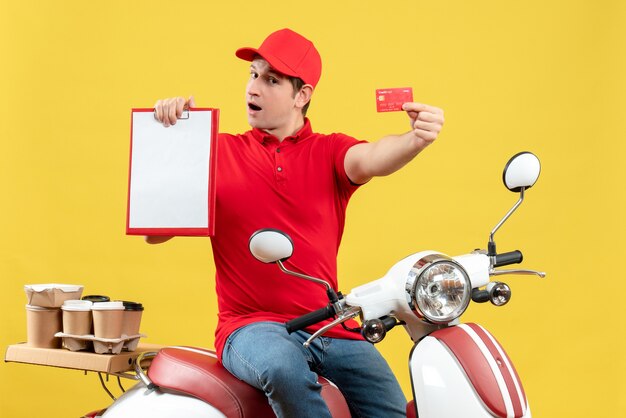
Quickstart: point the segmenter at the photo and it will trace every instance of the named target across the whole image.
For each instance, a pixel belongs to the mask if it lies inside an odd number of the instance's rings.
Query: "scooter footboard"
[[[477,324],[463,324],[433,332],[414,346],[410,359],[410,372],[419,418],[476,417],[529,418],[531,414],[521,382],[513,365],[501,346],[490,333]]]

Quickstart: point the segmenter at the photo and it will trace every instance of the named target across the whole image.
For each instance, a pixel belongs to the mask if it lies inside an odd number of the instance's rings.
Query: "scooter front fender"
[[[522,386],[512,363],[498,342],[483,328],[476,324],[462,324],[433,332],[417,343],[412,350],[409,363],[415,403],[419,418],[454,418],[458,417],[479,418],[497,417],[506,418],[531,418],[531,413]]]
[[[168,392],[160,389],[149,391],[144,384],[140,382],[128,390],[111,405],[102,416],[108,418],[124,418],[139,417],[162,418],[177,418],[181,417],[190,418],[227,418],[221,412],[209,404],[196,398],[179,393]]]

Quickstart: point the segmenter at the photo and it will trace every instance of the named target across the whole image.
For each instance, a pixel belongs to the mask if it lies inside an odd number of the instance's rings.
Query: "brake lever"
[[[318,330],[307,339],[303,344],[304,348],[308,348],[312,342],[314,340],[322,335],[327,331],[332,328],[340,324],[356,317],[360,314],[361,311],[359,307],[354,306],[347,309],[343,310],[339,316],[335,320],[323,327]]]
[[[490,276],[497,276],[514,274],[525,275],[536,275],[541,278],[545,278],[546,274],[545,272],[523,269],[500,270],[491,269],[489,273]]]

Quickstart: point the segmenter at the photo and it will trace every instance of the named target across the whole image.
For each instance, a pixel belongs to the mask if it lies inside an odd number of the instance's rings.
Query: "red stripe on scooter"
[[[504,349],[503,350],[503,351],[505,355],[508,360],[519,386],[521,392],[521,396],[523,400],[524,409],[525,413],[528,409],[528,403],[524,388],[523,387],[522,382],[513,363]]]
[[[495,360],[504,378],[514,409],[514,416],[517,418],[523,416],[527,407],[525,394],[519,377],[510,359],[495,337],[482,327],[476,324],[470,323],[466,325],[473,329],[484,343]],[[520,395],[516,388],[514,380],[518,383],[522,398],[520,400]],[[499,350],[494,344],[499,345]],[[504,360],[502,355],[504,355],[507,361]]]
[[[506,352],[495,338],[491,333],[488,334],[492,336],[492,338],[495,340],[502,350],[502,351],[506,357],[514,375],[517,380],[523,401],[523,407],[524,411],[527,411],[528,407],[528,405],[526,395],[520,378],[513,363]],[[488,332],[487,330],[483,328],[484,331]]]
[[[455,356],[463,368],[470,381],[477,393],[491,413],[497,417],[503,418],[507,418],[507,413],[504,399],[494,374],[484,354],[471,337],[462,329],[458,327],[451,327],[435,331],[431,335],[439,340],[448,347]]]

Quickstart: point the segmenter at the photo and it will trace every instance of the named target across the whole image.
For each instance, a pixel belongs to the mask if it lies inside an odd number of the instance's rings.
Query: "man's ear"
[[[310,84],[305,84],[296,95],[295,100],[295,104],[297,108],[302,109],[311,99],[313,92],[313,88]]]

